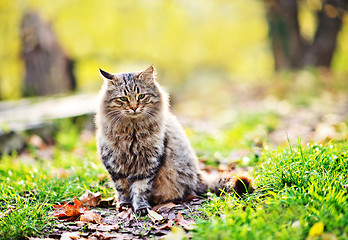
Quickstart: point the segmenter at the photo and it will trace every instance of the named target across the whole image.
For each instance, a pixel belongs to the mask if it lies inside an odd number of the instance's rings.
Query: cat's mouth
[[[141,115],[142,113],[142,112],[138,110],[139,111],[130,111],[126,114],[132,118],[135,118]]]

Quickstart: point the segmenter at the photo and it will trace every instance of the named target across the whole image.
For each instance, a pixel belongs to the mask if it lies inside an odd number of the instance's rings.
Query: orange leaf
[[[62,205],[54,205],[55,211],[53,214],[53,216],[63,219],[68,220],[74,220],[76,219],[82,214],[86,211],[88,210],[88,206],[86,209],[83,205],[75,196],[74,201],[74,205],[69,205],[71,204],[66,203]]]
[[[166,207],[166,208],[170,209],[176,206],[177,205],[172,202],[168,202],[166,203],[160,204],[153,207],[152,210],[157,212],[161,209]]]
[[[54,209],[55,207],[55,212],[53,214],[54,216],[59,218],[64,217],[66,217],[66,214],[64,209],[65,205],[68,205],[68,203],[66,203],[62,205],[53,205]]]
[[[178,212],[178,215],[176,219],[175,218],[175,223],[182,226],[184,229],[189,230],[193,230],[195,226],[193,225],[195,225],[195,221],[191,219],[185,220],[187,219],[184,219],[181,213],[182,212]]]
[[[87,190],[86,191],[79,199],[82,203],[87,205],[89,206],[96,207],[99,202],[101,198],[101,193],[92,193],[91,191]]]
[[[102,219],[100,215],[91,211],[85,211],[80,217],[80,221],[86,222],[97,223],[101,223],[101,219]]]

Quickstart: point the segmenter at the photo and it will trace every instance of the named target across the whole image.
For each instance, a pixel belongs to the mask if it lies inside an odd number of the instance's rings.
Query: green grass
[[[255,167],[254,175],[257,191],[241,200],[231,195],[224,197],[215,197],[204,206],[203,210],[210,220],[197,219],[197,227],[193,233],[193,239],[314,239],[317,237],[308,237],[310,230],[314,224],[319,222],[324,224],[324,231],[321,235],[322,239],[348,239],[348,193],[346,187],[348,183],[348,149],[347,142],[327,142],[322,145],[314,145],[282,147],[276,150],[262,152],[261,157],[253,160],[249,164]],[[70,201],[75,196],[79,196],[87,189],[101,192],[104,197],[112,196],[114,189],[106,187],[105,170],[101,162],[97,159],[95,138],[81,138],[78,129],[72,122],[62,122],[61,129],[55,138],[56,142],[52,159],[46,159],[35,146],[30,146],[29,154],[23,155],[2,156],[0,160],[0,239],[23,239],[33,236],[39,236],[53,228],[54,223],[49,215],[53,210],[52,205],[65,201]],[[260,125],[265,129],[273,127],[277,121],[277,117],[269,113],[261,115],[247,116],[220,135],[221,139],[188,131],[194,147],[211,159],[218,152],[223,155],[234,149],[249,148],[251,156],[252,148],[245,136],[256,136]],[[232,140],[223,145],[228,139]]]
[[[234,161],[241,162],[241,159],[235,159],[230,156],[232,150],[245,150],[249,152],[248,156],[251,160],[249,165],[253,166],[256,160],[253,151],[254,147],[260,147],[268,141],[268,134],[278,126],[280,120],[278,115],[273,112],[268,112],[264,113],[242,114],[220,131],[215,133],[197,132],[187,128],[186,132],[190,139],[192,145],[200,159],[205,159],[207,164],[215,166],[223,159],[228,162]]]
[[[50,215],[53,210],[52,205],[72,200],[74,196],[81,196],[86,189],[96,192],[101,192],[104,198],[113,195],[113,190],[109,188],[105,188],[104,183],[108,180],[105,176],[106,172],[104,168],[96,156],[95,138],[88,142],[82,142],[70,131],[76,132],[75,127],[70,123],[66,123],[66,130],[59,133],[56,138],[58,144],[54,147],[54,151],[52,159],[45,159],[40,156],[39,149],[29,145],[30,152],[26,155],[17,156],[15,153],[11,156],[3,156],[0,161],[0,239],[24,239],[30,236],[38,236],[48,231],[52,228],[52,223]]]
[[[256,181],[258,188],[256,192],[242,200],[236,198],[232,196],[222,197],[216,197],[206,205],[205,212],[211,219],[199,222],[197,229],[193,236],[194,239],[306,239],[312,226],[316,223],[320,222],[324,224],[324,232],[321,236],[325,239],[348,239],[348,193],[346,187],[348,183],[348,147],[346,142],[337,143],[333,142],[322,145],[312,145],[283,148],[265,153],[262,159],[263,163],[259,167],[255,174]],[[309,237],[315,239],[314,235]]]

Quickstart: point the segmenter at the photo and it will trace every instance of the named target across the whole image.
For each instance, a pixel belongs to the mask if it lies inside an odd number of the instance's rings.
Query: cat
[[[98,152],[115,185],[118,195],[118,206],[120,210],[127,206],[132,206],[136,214],[145,215],[152,204],[185,199],[189,195],[204,195],[210,188],[214,193],[224,188],[231,191],[239,185],[239,189],[235,189],[241,194],[251,189],[250,178],[241,176],[235,183],[231,183],[231,177],[215,177],[211,180],[199,170],[197,158],[181,125],[169,109],[169,96],[160,86],[156,80],[156,69],[151,66],[144,71],[125,73],[111,74],[100,69],[99,72],[104,81],[100,94],[100,102],[96,114],[97,140]]]

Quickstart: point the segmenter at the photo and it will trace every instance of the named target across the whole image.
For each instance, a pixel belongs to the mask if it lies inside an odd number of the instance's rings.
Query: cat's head
[[[161,90],[155,80],[156,76],[155,68],[152,66],[143,71],[127,73],[123,73],[111,74],[100,69],[99,70],[101,76],[104,80],[105,97],[103,102],[106,116],[110,119],[112,119],[116,122],[125,118],[136,118],[142,116],[146,116],[150,118],[154,117],[157,111],[161,108],[162,102]]]

